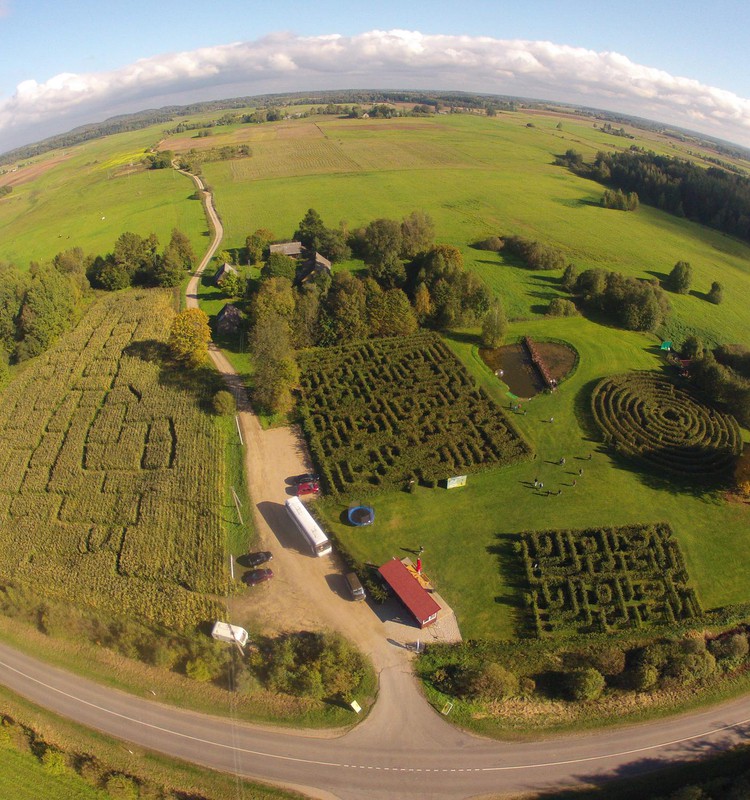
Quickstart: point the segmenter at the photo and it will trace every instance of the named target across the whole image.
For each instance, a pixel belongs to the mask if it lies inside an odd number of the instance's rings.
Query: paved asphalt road
[[[0,643],[0,683],[44,707],[122,740],[216,769],[294,787],[315,797],[348,800],[382,800],[394,798],[428,798],[451,800],[479,795],[534,791],[575,784],[597,782],[616,776],[642,773],[674,761],[706,753],[742,741],[750,731],[750,697],[708,710],[645,725],[532,743],[501,743],[470,736],[451,727],[423,701],[405,663],[382,671],[380,698],[369,718],[350,732],[335,738],[321,738],[297,732],[271,730],[172,708],[112,690],[41,663]]]
[[[128,742],[215,769],[297,788],[314,797],[360,800],[427,798],[451,800],[481,795],[527,792],[585,783],[597,783],[619,775],[633,775],[743,741],[750,729],[750,696],[706,711],[639,726],[531,743],[501,743],[474,737],[453,728],[424,701],[405,657],[390,658],[380,647],[375,660],[379,667],[380,689],[378,701],[367,720],[344,735],[329,737],[298,731],[276,730],[193,713],[130,696],[47,665],[0,643],[0,682],[30,700],[61,715]],[[207,264],[221,237],[221,227],[209,199],[207,207],[218,233],[200,268]],[[188,306],[196,302],[197,280],[188,287]]]

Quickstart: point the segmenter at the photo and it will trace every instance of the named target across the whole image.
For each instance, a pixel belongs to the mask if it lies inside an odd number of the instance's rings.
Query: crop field
[[[711,477],[731,469],[737,456],[742,452],[742,440],[739,426],[734,418],[706,406],[690,393],[688,388],[678,388],[672,382],[651,373],[632,373],[603,379],[592,392],[592,410],[594,418],[608,440],[613,441],[620,451],[643,458],[662,469],[683,474]]]
[[[435,334],[423,333],[407,337],[379,340],[308,351],[300,357],[303,423],[313,457],[324,473],[328,486],[337,493],[365,491],[377,488],[400,488],[410,481],[434,482],[454,475],[512,463],[530,457],[531,450],[495,403],[479,388],[443,342]]]
[[[223,438],[212,418],[200,409],[203,390],[200,384],[185,389],[178,376],[164,369],[159,358],[171,317],[171,292],[152,291],[112,295],[94,305],[74,331],[38,359],[3,391],[0,409],[0,572],[8,579],[43,596],[184,629],[215,615],[218,605],[209,595],[226,592],[223,522]]]
[[[140,167],[140,162],[148,148],[156,144],[162,135],[161,126],[105,138],[37,157],[15,172],[0,177],[0,184],[17,180],[12,193],[0,201],[0,261],[8,261],[25,270],[31,261],[43,262],[63,250],[78,246],[87,254],[107,254],[121,233],[131,231],[143,236],[155,232],[163,248],[168,242],[172,228],[177,227],[189,236],[197,253],[205,248],[206,221],[200,201],[189,199],[195,188],[190,180],[172,170],[145,170]]]
[[[600,208],[603,187],[553,164],[555,156],[573,147],[591,159],[599,149],[614,150],[636,145],[681,155],[661,140],[635,130],[636,140],[617,139],[581,120],[562,119],[563,130],[556,129],[560,116],[517,112],[493,118],[449,114],[432,119],[354,120],[319,118],[252,126],[245,138],[253,150],[252,158],[204,165],[205,176],[212,187],[225,226],[227,247],[243,247],[246,235],[260,226],[272,230],[278,238],[290,238],[307,209],[313,206],[330,226],[345,220],[351,230],[379,217],[401,218],[416,208],[426,210],[435,221],[439,241],[459,246],[468,268],[476,271],[502,297],[509,317],[532,317],[544,312],[550,300],[561,295],[556,273],[535,273],[502,256],[472,249],[470,244],[493,234],[518,234],[557,247],[580,269],[600,267],[643,278],[665,277],[678,260],[690,261],[694,275],[694,293],[670,296],[674,312],[662,336],[679,341],[695,331],[714,341],[750,341],[750,324],[743,299],[750,272],[750,247],[727,236],[644,205],[634,214]],[[702,297],[715,279],[726,287],[723,305],[714,307]],[[221,134],[212,139],[215,147],[222,143]]]
[[[690,588],[685,562],[668,524],[657,524],[572,531],[568,530],[535,531],[522,533],[518,547],[528,588],[528,607],[537,636],[583,633],[641,627],[645,623],[672,623],[699,616],[701,608],[694,590]]]

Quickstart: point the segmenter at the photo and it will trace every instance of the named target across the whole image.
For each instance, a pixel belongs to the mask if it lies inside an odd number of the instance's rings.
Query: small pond
[[[522,342],[518,342],[498,348],[490,349],[480,348],[479,353],[481,358],[510,389],[514,394],[521,398],[530,398],[544,390],[545,385],[540,374],[532,362],[528,351]],[[534,344],[547,366],[549,373],[559,384],[575,367],[577,355],[573,348],[560,343],[534,340]]]

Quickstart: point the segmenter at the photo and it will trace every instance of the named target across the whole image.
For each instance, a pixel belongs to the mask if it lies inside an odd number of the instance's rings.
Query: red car
[[[242,580],[250,586],[255,586],[271,579],[274,575],[271,569],[267,568],[261,569],[254,569],[244,574]]]
[[[320,487],[318,481],[312,481],[308,482],[304,482],[297,485],[296,490],[297,496],[312,495],[318,495],[320,492]]]

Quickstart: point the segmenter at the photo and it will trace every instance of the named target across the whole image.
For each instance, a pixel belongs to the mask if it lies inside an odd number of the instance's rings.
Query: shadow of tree
[[[528,591],[529,587],[525,579],[525,573],[521,558],[515,549],[515,544],[521,540],[517,534],[499,533],[495,537],[495,542],[486,548],[487,552],[496,556],[499,570],[502,576],[507,591],[495,597],[495,602],[508,607],[517,635],[524,637],[533,637],[535,633],[532,620],[526,612],[523,600],[524,593]]]

